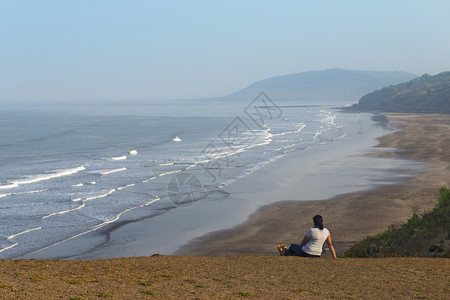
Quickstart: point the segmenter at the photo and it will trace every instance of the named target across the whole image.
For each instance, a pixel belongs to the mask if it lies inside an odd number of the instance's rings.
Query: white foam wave
[[[337,116],[336,114],[330,111],[322,110],[320,110],[320,114],[325,117],[321,120],[321,123],[327,124],[332,126],[334,127],[337,125],[335,121]]]
[[[72,185],[72,187],[80,187],[84,186],[83,183],[79,183],[79,184]]]
[[[289,145],[283,146],[276,149],[275,150],[276,152],[282,150],[292,148],[296,146],[298,144],[291,144]]]
[[[144,180],[143,179],[143,183],[146,183],[153,180],[157,178],[157,176],[155,176],[148,179]]]
[[[173,142],[181,142],[182,140],[177,136],[171,140],[175,141]]]
[[[85,203],[83,202],[81,205],[75,208],[67,210],[57,212],[53,213],[52,213],[41,218],[41,219],[45,219],[53,216],[60,215],[74,211],[78,210],[84,207],[85,207]]]
[[[3,185],[0,186],[0,189],[9,189],[14,188],[19,186],[18,184],[12,183],[11,184]]]
[[[41,227],[37,227],[35,228],[29,229],[18,233],[16,234],[11,235],[6,238],[8,239],[12,239],[18,236],[34,231],[40,230],[43,228]]]
[[[46,189],[41,189],[43,190],[38,190],[22,192],[15,193],[1,194],[0,193],[0,198],[4,198],[4,197],[16,195],[31,194],[43,192],[48,190]]]
[[[158,198],[157,196],[156,198],[144,204],[139,205],[134,207],[129,208],[123,211],[116,215],[113,219],[105,221],[95,227],[99,227],[94,230],[96,230],[107,225],[116,221],[119,220],[120,216],[125,213],[133,210],[139,208],[143,208],[141,207],[147,206],[155,202],[160,200],[159,196]]]
[[[183,170],[175,170],[177,171],[172,171],[159,174],[158,177],[160,177],[172,174],[181,172]]]
[[[161,200],[159,199],[161,198],[157,197],[156,198],[144,204],[133,207],[126,210],[118,214],[114,219],[107,221],[104,222],[96,226],[95,226],[91,229],[68,238],[45,247],[41,248],[30,253],[29,254],[35,253],[49,248],[62,243],[73,239],[86,234],[97,230],[119,219],[122,214],[135,209],[150,205],[151,204],[155,202]],[[15,244],[2,249],[0,249],[0,252],[11,248],[18,245],[17,243]]]
[[[94,185],[98,183],[94,181],[90,182],[85,183],[89,185]]]
[[[115,190],[119,190],[117,191],[121,190],[131,187],[135,186],[135,184],[128,184],[128,185],[121,187],[120,187]]]
[[[302,132],[303,130],[306,126],[306,124],[302,124],[298,129],[284,132],[275,134],[272,135],[275,136],[283,136],[287,134],[291,134],[298,133]]]
[[[316,132],[314,136],[313,135],[313,140],[317,140],[319,135],[323,133],[325,130],[319,130],[317,131]]]
[[[0,189],[4,189],[13,188],[17,187],[21,185],[35,183],[42,181],[45,181],[61,177],[72,175],[84,170],[85,170],[85,166],[80,166],[74,168],[59,170],[51,171],[51,172],[47,174],[43,174],[28,176],[27,175],[25,179],[15,180],[10,182],[9,184],[0,186]]]
[[[116,191],[116,189],[112,189],[107,192],[103,194],[95,196],[89,197],[83,200],[85,201],[89,201],[97,199],[106,197],[110,195]]]
[[[100,172],[101,175],[106,175],[114,173],[121,172],[126,170],[128,169],[124,167],[122,168],[114,169]]]
[[[111,157],[111,160],[118,161],[122,160],[126,160],[127,158],[127,156],[123,155],[124,156],[116,157]]]
[[[16,244],[13,244],[9,246],[5,247],[1,249],[0,248],[0,253],[4,251],[12,248],[18,245],[18,243],[14,243]]]
[[[163,163],[156,165],[159,166],[170,166],[176,164],[172,162],[170,163]]]
[[[127,153],[133,156],[136,156],[138,154],[137,150],[131,150]]]

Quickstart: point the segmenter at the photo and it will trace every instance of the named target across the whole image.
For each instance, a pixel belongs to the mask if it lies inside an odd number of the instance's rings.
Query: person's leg
[[[300,252],[298,256],[302,257],[315,258],[319,258],[322,256],[312,255],[307,253],[303,251],[302,247],[300,250]]]
[[[300,249],[303,247],[297,244],[291,244],[291,245],[287,251],[286,251],[284,255],[287,256],[300,256],[301,252],[304,252]]]

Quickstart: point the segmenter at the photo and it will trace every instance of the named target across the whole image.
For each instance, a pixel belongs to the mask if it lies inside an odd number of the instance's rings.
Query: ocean
[[[209,195],[294,151],[314,151],[324,145],[331,145],[343,139],[374,138],[389,130],[386,123],[374,120],[374,114],[342,112],[331,105],[297,105],[293,102],[275,102],[263,93],[247,103],[206,100],[150,102],[146,104],[85,105],[6,107],[0,110],[0,258],[32,257],[34,253],[80,236],[115,226],[125,220],[129,221],[145,217],[160,216],[168,211],[194,205],[199,201],[209,201]],[[383,182],[384,172],[372,175],[372,182]],[[406,167],[404,162],[389,166],[398,170]]]

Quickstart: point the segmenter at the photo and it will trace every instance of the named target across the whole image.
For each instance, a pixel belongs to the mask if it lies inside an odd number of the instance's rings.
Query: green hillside
[[[350,109],[355,110],[381,111],[394,112],[427,112],[450,113],[450,72],[444,72],[433,76],[426,74],[405,83],[389,86],[365,95],[360,99],[358,104],[353,105]]]

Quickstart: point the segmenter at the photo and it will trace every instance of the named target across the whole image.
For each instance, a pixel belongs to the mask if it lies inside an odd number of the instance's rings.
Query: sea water
[[[291,151],[309,150],[350,137],[356,138],[365,130],[374,130],[372,114],[362,113],[345,113],[326,105],[297,105],[293,102],[279,103],[264,96],[250,103],[207,100],[189,101],[166,101],[135,105],[99,105],[12,107],[0,110],[0,258],[12,258],[35,252],[82,235],[112,226],[124,219],[142,218],[140,212],[144,207],[148,218],[191,204],[196,201],[208,201],[208,194],[221,188],[284,156]]]

